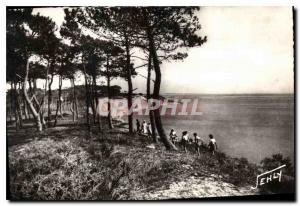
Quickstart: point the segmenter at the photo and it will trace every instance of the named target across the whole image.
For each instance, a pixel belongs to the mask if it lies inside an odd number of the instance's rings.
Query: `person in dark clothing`
[[[201,138],[201,137],[197,135],[197,133],[192,134],[194,135],[194,139],[196,152],[198,155],[199,157],[200,155],[200,147],[203,146],[204,142],[203,138]]]
[[[138,134],[140,131],[140,123],[138,119],[136,119],[136,130]]]
[[[182,133],[182,141],[181,139],[183,147],[183,148],[185,152],[187,152],[187,148],[185,147],[187,147],[189,136],[188,138],[188,133],[189,132],[185,131],[183,132]]]

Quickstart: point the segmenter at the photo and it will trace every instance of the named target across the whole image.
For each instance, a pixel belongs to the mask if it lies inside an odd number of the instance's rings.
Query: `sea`
[[[177,132],[179,137],[183,131],[189,131],[190,136],[195,132],[200,136],[204,138],[207,144],[209,139],[207,135],[211,134],[215,137],[220,151],[221,151],[232,157],[245,157],[251,162],[259,164],[261,160],[274,154],[280,153],[285,157],[291,158],[292,163],[294,160],[294,108],[294,94],[239,94],[227,95],[175,94],[164,94],[163,96],[170,99],[198,99],[202,114],[200,115],[170,116],[172,115],[162,116],[163,127],[168,135],[172,128]],[[144,116],[134,116],[141,120],[148,118]]]

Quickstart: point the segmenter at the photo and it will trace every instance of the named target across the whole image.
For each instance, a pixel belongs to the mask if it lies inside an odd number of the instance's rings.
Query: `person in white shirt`
[[[147,134],[147,124],[145,120],[144,120],[142,124],[142,132],[143,134]]]
[[[188,138],[188,133],[189,132],[186,131],[182,132],[182,143],[184,151],[187,152],[187,150],[186,145],[187,147],[189,136]]]
[[[147,126],[147,133],[149,138],[151,138],[152,132],[151,123],[148,123]]]
[[[197,135],[197,133],[192,134],[194,135],[194,139],[196,152],[198,155],[199,157],[200,155],[200,147],[203,146],[204,142],[203,138],[201,138],[201,137]]]
[[[213,155],[214,155],[216,150],[218,149],[216,141],[211,133],[210,135],[209,133],[209,139],[210,137],[209,144],[209,150],[212,154]]]
[[[174,129],[171,129],[169,136],[171,141],[172,141],[173,144],[175,144],[177,136],[176,131],[175,133]]]

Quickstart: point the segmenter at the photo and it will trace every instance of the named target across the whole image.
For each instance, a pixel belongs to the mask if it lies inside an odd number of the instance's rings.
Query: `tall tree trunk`
[[[74,80],[72,77],[70,80],[72,89],[73,91],[71,106],[72,115],[73,119],[73,121],[74,123],[76,119],[76,115],[75,112],[76,114],[75,107],[75,91]]]
[[[13,110],[13,83],[11,80],[11,88],[9,93],[10,97],[10,122],[12,122]]]
[[[33,79],[33,90],[34,94],[37,88],[37,80],[35,79]]]
[[[43,98],[41,107],[40,112],[42,123],[45,128],[47,127],[47,125],[44,118],[45,108],[45,104],[47,92],[48,82],[49,66],[49,62],[48,60],[48,64],[46,68],[46,75],[45,84]]]
[[[26,108],[28,115],[29,120],[32,118],[34,118],[28,104],[25,99],[25,98],[24,96],[24,100]],[[23,95],[24,95],[24,94],[23,93]]]
[[[36,106],[37,113],[40,115],[40,119],[43,127],[44,126],[46,129],[46,123],[44,119],[44,117],[41,110],[42,109],[41,105],[43,104],[39,103],[39,102],[36,97],[34,93],[33,95],[33,99]]]
[[[33,90],[32,92],[33,88],[32,86],[32,82],[29,78],[28,82],[29,86],[29,91],[32,95]]]
[[[76,116],[77,122],[79,118],[78,107],[78,102],[76,94],[76,92],[75,79],[73,83],[74,87],[73,89],[74,95],[74,100],[75,106]]]
[[[152,58],[150,54],[149,55],[148,69],[147,82],[147,97],[148,103],[149,105],[149,101],[151,98],[151,74],[152,66],[151,61],[152,63]],[[150,122],[152,131],[152,138],[154,143],[157,143],[157,139],[156,128],[155,123],[154,114],[153,110],[150,110],[149,113]]]
[[[62,91],[61,93],[62,85],[62,77],[63,76],[59,75],[59,81],[58,96],[57,105],[55,117],[54,127],[56,127],[57,123],[58,115],[59,110],[61,114],[61,95]]]
[[[96,124],[96,112],[95,103],[94,99],[95,101],[95,97],[94,94],[95,96],[94,88],[95,90],[94,80],[92,80],[92,83],[90,85],[90,95],[91,93],[90,103],[93,115],[93,124]],[[94,75],[92,78],[94,79]]]
[[[107,79],[107,85],[108,101],[108,125],[110,129],[111,129],[115,128],[113,126],[111,112],[111,104],[110,102],[111,98],[110,83],[110,77],[108,74]]]
[[[51,118],[52,112],[51,112],[52,96],[52,88],[51,88],[52,86],[54,75],[52,72],[51,76],[48,86],[48,127],[50,127],[52,116]]]
[[[96,75],[93,75],[93,90],[94,102],[94,106],[96,114],[98,127],[99,132],[103,131],[102,130],[101,121],[101,117],[99,111],[100,113],[99,107],[98,109],[99,102],[97,90],[97,88]]]
[[[16,90],[17,108],[17,112],[19,116],[20,128],[24,127],[23,126],[23,112],[21,104],[21,94],[20,96],[21,83],[18,83],[18,88]]]
[[[16,83],[13,83],[13,92],[14,106],[15,122],[16,130],[17,132],[20,128],[20,117],[18,111],[18,103],[17,96],[16,87]]]
[[[62,93],[62,90],[61,92],[61,98],[63,101],[59,101],[59,113],[62,119],[63,119],[63,111],[65,110],[64,107],[65,104],[63,102],[65,99],[65,98]]]
[[[107,79],[107,87],[108,103],[108,125],[110,129],[113,129],[113,126],[111,112],[111,102],[110,104],[111,96],[110,86],[110,82],[111,78],[110,80],[109,69],[109,57],[107,57],[106,73],[107,73],[106,77]]]
[[[31,115],[34,120],[34,116],[32,112],[31,111],[30,107],[27,102],[25,98],[24,94],[23,94],[25,102],[26,102],[26,105],[28,111],[29,111],[28,115],[29,113],[29,119],[31,119]],[[32,84],[33,80],[28,79],[29,90],[29,94],[33,95],[34,93],[33,92],[33,88]]]
[[[133,93],[132,78],[131,68],[130,51],[130,46],[128,37],[125,31],[125,39],[126,45],[125,43],[126,51],[126,70],[128,86],[127,101],[128,105],[128,110],[129,112],[132,106],[132,97]],[[129,133],[132,134],[133,132],[133,115],[131,111],[128,115],[128,117]]]
[[[154,69],[156,76],[154,84],[153,97],[155,99],[160,101],[160,92],[161,76],[161,72],[156,50],[154,40],[151,29],[148,25],[147,32],[149,44],[149,49],[153,62]],[[159,108],[154,110],[154,115],[156,127],[159,135],[167,150],[177,150],[176,146],[173,144],[167,136],[164,130],[161,119],[160,113],[160,109]]]
[[[26,84],[28,80],[29,68],[29,59],[27,60],[25,76],[23,84],[23,91],[25,98],[26,101],[29,106],[30,109],[32,114],[33,114],[34,118],[36,122],[37,129],[38,131],[42,131],[43,129],[41,121],[40,116],[34,107],[33,104],[30,99],[27,92],[26,88]]]
[[[89,93],[89,89],[87,76],[84,63],[83,64],[84,71],[85,85],[86,101],[86,122],[89,133],[91,130],[90,125],[89,110],[90,97]]]
[[[28,111],[26,102],[24,98],[23,99],[22,103],[23,101],[23,112],[26,120],[30,119]],[[25,96],[23,95],[22,95],[23,97]]]
[[[41,111],[40,114],[40,116],[42,124],[43,127],[46,128],[46,121],[45,120],[43,111]]]

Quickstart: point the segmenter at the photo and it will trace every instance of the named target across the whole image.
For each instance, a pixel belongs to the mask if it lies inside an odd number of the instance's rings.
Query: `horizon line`
[[[248,95],[246,94],[253,95],[273,95],[271,94],[276,95],[280,94],[283,95],[294,95],[294,93],[280,93],[276,92],[275,94],[275,92],[265,93],[257,93],[259,92],[252,93],[246,92],[248,93],[192,93],[186,92],[188,93],[176,92],[165,92],[160,94],[184,94],[191,95],[195,94],[208,95]]]

